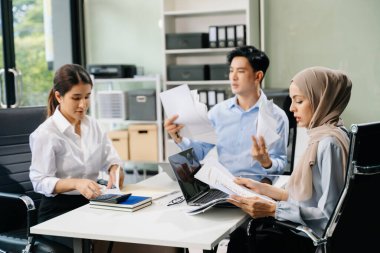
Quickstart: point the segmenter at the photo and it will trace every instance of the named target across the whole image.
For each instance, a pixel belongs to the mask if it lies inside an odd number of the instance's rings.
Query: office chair
[[[301,231],[311,239],[318,253],[363,252],[379,252],[380,248],[378,241],[380,226],[380,217],[374,205],[380,201],[380,197],[378,188],[380,184],[380,152],[378,146],[380,142],[380,122],[374,122],[365,124],[355,124],[351,126],[349,155],[348,159],[345,185],[338,202],[322,236],[320,237],[313,232],[310,228],[302,225],[286,221],[280,221],[273,219],[262,219],[261,222],[271,222],[273,225],[287,228],[296,231]]]
[[[288,118],[289,122],[289,127],[288,144],[287,148],[288,164],[285,170],[284,175],[291,175],[292,172],[294,167],[294,161],[296,145],[297,129],[297,123],[295,118],[293,114],[290,110],[291,103],[291,99],[288,94],[284,99],[282,104],[282,108],[285,112]]]
[[[46,118],[46,107],[30,107],[28,108],[0,109],[0,120],[1,124],[0,131],[0,252],[38,252],[65,253],[71,251],[67,247],[40,237],[32,236],[29,231],[30,227],[37,223],[37,211],[41,196],[33,191],[33,187],[29,177],[29,170],[31,159],[31,153],[29,145],[29,136]]]

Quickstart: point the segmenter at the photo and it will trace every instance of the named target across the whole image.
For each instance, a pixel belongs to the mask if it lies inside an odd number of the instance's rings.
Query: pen
[[[174,190],[176,191],[173,191],[158,197],[153,200],[156,200],[169,196],[179,192],[179,190]]]

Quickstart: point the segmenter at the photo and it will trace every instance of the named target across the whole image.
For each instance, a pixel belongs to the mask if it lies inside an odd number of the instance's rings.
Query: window
[[[8,108],[22,106],[29,106],[46,105],[48,94],[52,86],[54,70],[64,63],[73,63],[84,64],[84,43],[80,40],[81,44],[72,45],[78,42],[79,33],[83,33],[83,22],[78,25],[77,20],[82,20],[81,11],[82,1],[74,0],[62,0],[58,1],[50,0],[1,0],[1,6],[0,59],[0,104],[2,108]],[[54,36],[59,37],[59,40],[54,41]],[[73,53],[73,48],[75,48],[75,56]]]

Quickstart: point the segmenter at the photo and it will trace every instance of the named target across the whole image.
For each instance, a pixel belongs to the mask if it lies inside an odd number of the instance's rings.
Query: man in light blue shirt
[[[280,138],[269,147],[266,146],[265,141],[261,136],[256,136],[257,130],[257,124],[259,109],[262,102],[268,100],[261,88],[261,83],[269,64],[269,59],[265,53],[252,46],[243,46],[233,50],[228,54],[227,59],[230,66],[229,78],[232,92],[235,96],[216,105],[209,111],[208,116],[214,127],[217,135],[217,142],[216,146],[218,155],[219,162],[225,166],[235,176],[240,176],[249,177],[261,181],[263,177],[254,176],[254,174],[266,175],[269,174],[280,174],[283,172],[287,162],[287,156],[286,151],[288,139],[289,123],[288,119],[284,111],[276,105],[273,105],[272,115],[277,121],[276,131]],[[165,120],[165,129],[182,150],[192,147],[201,161],[215,145],[186,138],[179,135],[180,131],[183,126],[173,122],[178,118],[178,114]]]

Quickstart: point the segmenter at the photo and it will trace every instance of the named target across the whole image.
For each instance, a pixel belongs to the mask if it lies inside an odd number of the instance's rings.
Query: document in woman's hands
[[[209,185],[214,188],[216,188],[232,196],[232,194],[244,197],[251,197],[255,196],[274,202],[274,200],[266,196],[262,195],[243,186],[239,185],[234,182],[235,177],[221,164],[215,159],[208,159],[199,171],[195,174],[195,178]]]

